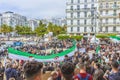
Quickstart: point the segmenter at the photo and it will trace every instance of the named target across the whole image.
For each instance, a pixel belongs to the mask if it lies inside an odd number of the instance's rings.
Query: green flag
[[[96,54],[98,54],[100,50],[100,45],[98,45],[96,49]]]

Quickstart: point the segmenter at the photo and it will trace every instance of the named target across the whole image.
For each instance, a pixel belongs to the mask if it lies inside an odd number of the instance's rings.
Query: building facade
[[[70,33],[93,33],[91,32],[95,33],[104,32],[111,33],[116,32],[120,32],[120,0],[67,0],[67,4],[66,2],[67,7],[66,12],[67,28],[67,32]]]
[[[95,15],[94,14],[96,13],[97,9],[97,0],[67,0],[67,4],[66,2],[67,7],[66,12],[67,28],[67,32],[70,33],[79,33],[90,32],[94,32],[98,29],[95,30],[95,29],[97,25],[96,23],[97,23],[95,19]]]
[[[32,30],[33,32],[36,28],[37,27],[39,26],[39,20],[28,20],[28,26],[32,28]]]
[[[59,26],[63,26],[66,25],[66,19],[64,18],[52,18],[48,19],[43,19],[41,20],[43,23],[48,25],[50,22],[54,24]]]
[[[0,27],[2,23],[1,24],[2,14],[0,14]]]
[[[26,17],[12,12],[9,11],[7,12],[2,13],[1,22],[3,24],[4,24],[14,27],[17,25],[22,26],[26,26],[27,18]]]
[[[99,6],[98,11],[99,9],[100,19],[99,17],[100,23],[99,21],[100,28],[100,32],[120,32],[120,16],[119,18],[120,10],[120,0],[98,0]]]

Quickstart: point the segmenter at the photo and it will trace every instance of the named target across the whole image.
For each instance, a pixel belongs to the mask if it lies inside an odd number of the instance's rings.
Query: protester
[[[117,61],[113,61],[111,64],[112,70],[112,72],[108,77],[109,80],[120,80],[120,73],[119,68],[118,70],[119,65]]]
[[[43,80],[41,79],[42,73],[41,75],[41,70],[43,66],[43,64],[39,62],[29,62],[25,64],[24,69],[25,76],[27,80]]]
[[[16,65],[11,63],[9,63],[8,62],[7,67],[5,71],[6,76],[6,80],[9,80],[11,78],[15,78],[15,80],[18,80],[19,79],[19,75],[17,69],[16,70]]]
[[[4,68],[2,64],[2,62],[0,62],[0,80],[3,80],[4,76]]]
[[[57,68],[56,70],[58,74],[57,80],[61,80],[62,78],[62,74],[60,68]]]
[[[73,64],[70,62],[66,62],[62,65],[61,70],[62,74],[64,79],[62,80],[73,80],[74,72],[75,67],[74,64]]]
[[[101,69],[101,65],[99,63],[95,63],[94,66],[95,72],[94,70],[94,75],[93,80],[104,80],[103,76],[104,74],[103,70]]]
[[[120,74],[119,76],[120,70],[120,43],[114,43],[107,40],[103,40],[107,44],[92,44],[86,40],[82,40],[76,44],[76,50],[73,54],[69,55],[70,54],[65,55],[63,60],[60,61],[56,59],[53,63],[53,61],[49,61],[40,63],[36,61],[35,60],[32,56],[28,57],[32,59],[26,60],[9,59],[9,57],[6,53],[8,52],[4,52],[0,53],[0,58],[1,62],[5,65],[1,65],[0,68],[0,75],[1,75],[2,72],[2,76],[0,76],[0,78],[6,77],[6,80],[11,80],[9,79],[16,80],[25,80],[23,79],[30,80],[41,80],[42,75],[49,74],[46,72],[50,72],[51,74],[51,76],[47,76],[43,77],[43,80],[48,80],[48,78],[54,80],[117,80],[117,79],[119,80]],[[36,54],[39,56],[48,56],[52,53],[55,54],[60,51],[63,51],[72,46],[73,46],[72,41],[67,40],[63,41],[50,43],[45,43],[47,44],[42,43],[37,45],[28,45],[30,44],[20,47],[22,48],[18,48],[18,50],[31,53],[32,54]],[[45,46],[47,50],[51,49],[53,51],[45,53]],[[78,45],[77,45],[78,43],[80,44]],[[5,74],[5,75],[3,74],[4,72]],[[99,49],[97,48],[100,47]],[[42,67],[43,64],[43,69]],[[78,51],[77,49],[78,47]],[[3,55],[4,53],[4,57]]]
[[[56,71],[52,71],[54,72],[51,72],[51,76],[47,79],[50,80],[57,80],[58,74]]]
[[[84,80],[82,79],[87,80],[93,80],[92,76],[86,72],[86,68],[85,64],[79,64],[80,72],[80,73],[75,76],[75,80]]]

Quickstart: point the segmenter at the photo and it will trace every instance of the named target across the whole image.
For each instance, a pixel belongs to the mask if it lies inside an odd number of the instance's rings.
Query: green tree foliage
[[[66,32],[66,26],[60,27],[62,26],[55,25],[51,23],[50,22],[47,28],[48,33],[49,32],[53,32],[53,33],[55,36],[61,34],[65,34]]]
[[[97,34],[96,37],[99,38],[109,38],[111,36],[116,36],[118,34],[111,33],[107,33],[105,34]]]
[[[61,40],[65,40],[70,38],[70,36],[66,35],[59,35],[57,38]]]
[[[7,34],[5,33],[9,33],[13,31],[14,30],[13,27],[9,26],[5,24],[4,23],[1,27],[1,32]]]
[[[44,24],[40,21],[39,25],[35,30],[35,34],[36,32],[37,36],[44,36],[45,33],[46,35],[47,31],[46,24]]]
[[[80,35],[76,36],[72,36],[69,38],[77,40],[78,41],[82,39],[84,37],[82,36],[78,36]]]
[[[33,31],[32,32],[32,28],[27,26],[21,26],[17,25],[14,30],[16,33],[23,35],[29,35],[33,34],[31,35],[36,34],[38,36],[44,36],[44,34],[46,34],[50,32],[53,32],[54,37],[55,36],[61,34],[66,34],[67,25],[66,27],[66,25],[62,26],[59,26],[52,23],[50,23],[47,25],[42,23],[42,22],[41,20],[38,27],[35,27],[37,28]],[[3,26],[2,24],[1,32],[6,33],[13,31],[13,28],[10,26],[8,26],[4,24]]]
[[[63,35],[59,35],[58,38],[59,39],[61,40],[72,39],[79,41],[80,40],[84,37],[82,36],[73,36]]]
[[[22,26],[18,26],[18,24],[15,28],[15,30],[18,34],[19,33],[23,31],[23,27]]]
[[[15,30],[18,34],[27,35],[33,34],[34,32],[33,33],[31,27],[25,26],[17,26],[16,25]]]

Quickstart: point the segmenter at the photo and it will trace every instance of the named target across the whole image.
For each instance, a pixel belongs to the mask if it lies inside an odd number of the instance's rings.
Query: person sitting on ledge
[[[39,62],[31,61],[33,62],[29,62],[25,64],[24,69],[24,73],[27,80],[41,80],[41,70],[43,66],[43,64]]]

